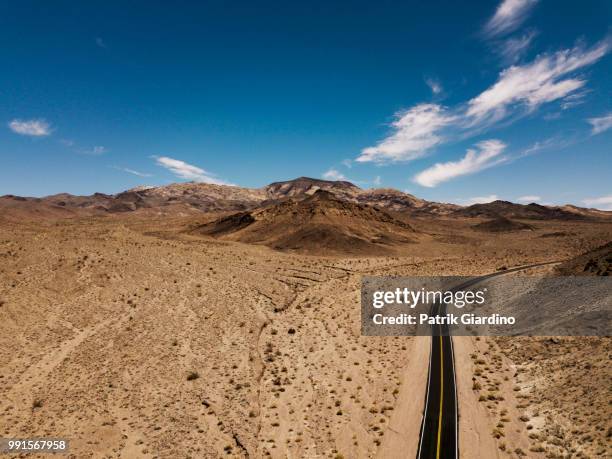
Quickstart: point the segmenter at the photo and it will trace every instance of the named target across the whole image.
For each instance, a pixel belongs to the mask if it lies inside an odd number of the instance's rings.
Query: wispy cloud
[[[443,92],[443,88],[439,80],[435,78],[427,78],[426,77],[425,82],[435,96]]]
[[[519,202],[523,202],[527,203],[538,202],[542,200],[543,199],[539,196],[535,195],[526,195],[524,196],[518,197],[517,200]]]
[[[447,113],[444,107],[436,104],[419,104],[408,110],[396,114],[395,119],[391,125],[393,132],[375,146],[363,149],[356,161],[361,162],[373,162],[380,163],[413,160],[425,156],[430,149],[442,141],[439,131],[453,122],[455,118]]]
[[[559,150],[567,147],[572,144],[576,140],[569,138],[563,138],[557,136],[553,137],[550,137],[546,139],[537,141],[525,148],[520,151],[508,160],[512,161],[539,153],[544,150],[546,150],[554,148]]]
[[[573,48],[560,51],[552,55],[540,55],[532,62],[523,66],[512,66],[502,72],[495,84],[468,102],[466,115],[470,120],[470,125],[491,124],[505,118],[514,106],[524,106],[531,112],[541,105],[567,96],[585,85],[586,80],[575,77],[568,77],[570,73],[596,62],[608,52],[610,47],[607,39],[588,49],[584,49],[578,46]]]
[[[128,173],[134,175],[141,177],[150,177],[154,176],[152,174],[140,172],[133,169],[115,166],[113,166],[114,169]]]
[[[609,195],[600,197],[584,199],[582,202],[589,207],[597,208],[603,210],[612,210],[612,195]]]
[[[503,121],[509,124],[526,114],[532,113],[542,105],[560,99],[564,108],[579,103],[586,93],[584,77],[575,75],[577,71],[595,63],[610,51],[611,40],[607,38],[589,48],[578,46],[551,54],[540,55],[527,64],[511,66],[502,71],[494,84],[467,102],[448,108],[435,103],[422,103],[400,112],[396,113],[390,134],[373,146],[363,149],[355,161],[381,164],[414,160],[426,156],[436,147],[445,142],[468,138],[499,125]]]
[[[465,175],[469,175],[503,162],[505,159],[501,154],[507,146],[502,142],[495,139],[480,142],[476,145],[476,149],[468,149],[465,156],[461,160],[442,163],[437,163],[414,176],[413,181],[425,187],[434,187],[443,182]]]
[[[346,176],[337,170],[333,168],[331,168],[322,174],[322,178],[326,180],[339,181],[346,181],[348,180]]]
[[[89,149],[80,150],[77,152],[88,155],[93,155],[95,156],[104,154],[108,152],[109,151],[106,147],[102,146],[95,146]]]
[[[535,30],[531,30],[521,35],[504,40],[498,43],[498,51],[505,65],[511,65],[517,63],[525,54],[529,48],[530,45],[537,34]]]
[[[483,204],[499,200],[499,196],[495,194],[490,194],[492,195],[474,197],[460,200],[461,203],[465,205]]]
[[[163,156],[159,157],[155,156],[156,164],[167,169],[179,178],[198,182],[222,185],[230,185],[232,184],[219,179],[213,174],[199,167],[192,165],[180,160]]]
[[[46,136],[50,135],[52,131],[51,126],[48,122],[43,119],[22,120],[18,119],[15,119],[8,123],[8,127],[14,132],[20,135],[24,135],[38,137]]]
[[[490,37],[505,35],[517,29],[524,21],[533,7],[537,2],[537,0],[503,0],[496,10],[495,13],[487,23],[484,30],[486,35]]]
[[[104,49],[108,49],[108,47],[104,40],[100,37],[98,37],[94,39],[97,46]]]
[[[611,128],[612,128],[612,112],[601,117],[590,118],[586,121],[591,124],[592,128],[591,133],[594,135],[599,134]]]
[[[585,96],[590,92],[586,89],[579,92],[574,93],[567,96],[563,99],[560,105],[563,110],[566,110],[582,104],[586,102]]]
[[[376,186],[380,186],[382,184],[382,180],[380,176],[376,176],[373,181],[372,183]]]

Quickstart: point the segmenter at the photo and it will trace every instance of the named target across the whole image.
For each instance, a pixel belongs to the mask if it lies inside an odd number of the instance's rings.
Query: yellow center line
[[[443,381],[443,347],[442,330],[440,326],[440,374],[441,376],[440,393],[439,420],[438,425],[437,444],[436,459],[440,459],[441,428],[442,426],[443,397],[443,388],[444,390]]]

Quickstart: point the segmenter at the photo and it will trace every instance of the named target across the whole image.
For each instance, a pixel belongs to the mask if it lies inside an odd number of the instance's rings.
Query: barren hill
[[[473,228],[480,231],[491,232],[507,232],[527,230],[533,230],[533,227],[527,224],[520,222],[515,221],[504,217],[499,216],[497,218],[480,223],[473,226]]]
[[[27,198],[10,195],[0,197],[0,220],[13,220],[17,221],[35,219],[58,219],[74,217],[78,214],[69,209],[49,203],[37,198]]]
[[[333,181],[323,180],[306,177],[300,177],[293,180],[277,182],[272,183],[263,188],[267,195],[268,199],[278,199],[288,197],[297,197],[307,195],[311,195],[320,190],[331,192],[337,197],[353,198],[363,191],[355,185],[347,181]]]
[[[453,215],[467,217],[483,217],[496,218],[500,216],[508,218],[539,219],[576,220],[592,218],[594,216],[589,213],[587,209],[580,209],[580,212],[572,210],[568,207],[553,207],[545,206],[535,203],[523,205],[501,200],[497,200],[489,203],[476,204],[456,210]],[[579,208],[571,206],[575,209]]]
[[[344,201],[336,198],[332,193],[318,189],[312,196],[302,200],[288,199],[255,211],[237,213],[198,227],[192,232],[244,242],[263,244],[279,250],[295,251],[307,253],[383,254],[393,252],[394,245],[413,241],[417,232],[408,224],[395,218],[385,211],[371,206]]]
[[[568,276],[583,275],[589,275],[608,276],[612,275],[612,241],[608,243],[570,259],[558,266],[556,270],[559,274]]]

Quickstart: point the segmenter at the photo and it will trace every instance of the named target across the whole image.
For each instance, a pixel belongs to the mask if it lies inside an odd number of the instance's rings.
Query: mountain
[[[0,220],[19,221],[37,219],[52,219],[73,218],[80,214],[75,210],[55,205],[38,198],[28,198],[11,195],[0,196]]]
[[[393,189],[372,189],[370,190],[361,190],[361,192],[356,198],[357,202],[379,207],[390,210],[397,211],[408,211],[414,215],[448,215],[461,207],[454,204],[432,202],[420,199],[410,194]]]
[[[583,208],[568,204],[557,207],[561,210],[580,215],[588,217],[595,217],[608,218],[611,216],[612,212],[608,211],[601,210],[593,208]]]
[[[213,236],[219,238],[250,243],[262,244],[278,250],[293,251],[310,254],[369,254],[393,254],[395,245],[415,241],[416,232],[410,225],[394,217],[384,210],[371,206],[338,199],[333,193],[319,188],[305,199],[286,198],[279,203],[273,204],[248,212],[240,212],[194,228],[190,232],[194,234]]]
[[[573,206],[557,207],[553,207],[545,206],[534,203],[523,205],[501,200],[497,200],[489,203],[477,204],[455,210],[453,216],[472,217],[479,217],[496,218],[500,217],[526,219],[545,219],[568,220],[576,220],[587,219],[602,215],[600,210],[596,216],[586,209],[582,209]],[[580,209],[580,213],[576,210]]]
[[[504,201],[500,201],[463,207],[454,204],[431,202],[394,189],[363,189],[347,181],[332,181],[303,177],[294,180],[275,182],[258,189],[190,182],[178,183],[155,187],[141,186],[116,194],[95,193],[89,196],[77,196],[65,193],[39,198],[25,198],[9,195],[0,197],[0,216],[7,218],[14,214],[16,218],[66,218],[78,216],[102,215],[137,211],[148,209],[158,214],[173,215],[187,215],[200,212],[227,212],[250,211],[259,207],[281,202],[287,199],[297,200],[306,199],[319,191],[326,191],[339,200],[356,204],[372,206],[390,211],[401,212],[417,217],[472,217],[497,218],[578,220],[612,218],[612,212],[581,208],[573,206],[552,207],[535,204],[522,205]]]
[[[320,190],[331,192],[336,196],[346,199],[353,198],[362,192],[360,188],[347,181],[333,181],[323,180],[305,177],[300,177],[296,179],[287,181],[275,182],[268,185],[263,189],[266,194],[268,199],[278,199],[288,197],[297,197],[305,195],[311,195]]]
[[[134,189],[127,191],[136,194],[145,201],[148,207],[155,206],[161,206],[171,203],[184,203],[202,211],[220,211],[243,210],[256,207],[267,198],[266,190],[244,188],[235,186],[221,185],[189,182],[187,183],[178,183],[157,187],[148,187],[142,190]]]

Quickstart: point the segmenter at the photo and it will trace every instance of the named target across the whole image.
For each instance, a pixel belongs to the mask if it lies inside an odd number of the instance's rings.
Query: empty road
[[[426,397],[417,453],[417,459],[450,459],[459,457],[458,420],[458,406],[453,345],[453,341],[447,325],[433,325]],[[560,262],[554,261],[513,268],[477,277],[453,288],[453,290],[462,290],[489,278],[509,273]],[[434,304],[431,309],[430,314],[444,316],[446,312],[446,305]]]

